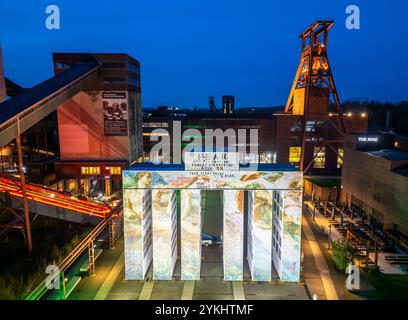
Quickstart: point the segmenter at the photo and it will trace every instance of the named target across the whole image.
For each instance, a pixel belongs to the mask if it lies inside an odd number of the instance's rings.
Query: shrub
[[[347,267],[350,263],[354,263],[354,261],[357,257],[358,255],[358,251],[349,240],[345,239],[340,239],[342,240],[334,241],[332,245],[333,260],[336,266],[339,270],[345,271]]]
[[[0,277],[0,300],[12,300],[23,299],[33,291],[45,278],[45,270],[48,265],[59,263],[68,253],[72,251],[79,242],[90,232],[91,228],[86,226],[80,235],[75,235],[60,249],[56,244],[52,246],[50,253],[40,256],[34,264],[33,268],[29,275],[23,279],[21,276],[16,276]]]

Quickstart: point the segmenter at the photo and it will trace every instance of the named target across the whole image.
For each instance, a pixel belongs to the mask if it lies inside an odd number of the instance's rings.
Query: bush
[[[24,278],[20,276],[14,276],[0,277],[0,300],[16,300],[23,299],[33,291],[45,278],[45,270],[48,265],[58,263],[78,245],[81,240],[89,233],[91,229],[90,227],[86,227],[80,235],[74,235],[61,249],[56,245],[52,245],[49,255],[43,255],[37,259],[31,272]]]
[[[340,239],[342,240],[334,241],[332,245],[333,260],[336,266],[339,270],[345,271],[348,265],[351,263],[353,264],[358,255],[358,250],[354,247],[352,243],[346,239]]]

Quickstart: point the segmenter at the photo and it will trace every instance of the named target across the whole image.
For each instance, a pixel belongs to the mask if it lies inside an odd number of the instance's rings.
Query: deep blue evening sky
[[[308,1],[289,0],[283,1],[261,0],[96,0],[69,1],[55,0],[43,1],[19,0],[0,0],[0,36],[6,75],[23,86],[31,86],[52,75],[51,53],[55,51],[74,52],[126,52],[141,62],[143,106],[155,106],[161,104],[185,106],[207,106],[208,96],[214,95],[219,106],[222,94],[235,94],[237,106],[271,106],[285,103],[299,61],[300,47],[299,34],[316,19],[335,19],[329,38],[329,56],[341,100],[366,97],[383,101],[396,101],[407,98],[408,48],[408,0],[313,0],[314,6]],[[45,25],[45,7],[50,4],[57,4],[61,11],[61,30],[46,30]],[[351,4],[359,5],[361,12],[361,30],[347,30],[345,26],[345,7]]]

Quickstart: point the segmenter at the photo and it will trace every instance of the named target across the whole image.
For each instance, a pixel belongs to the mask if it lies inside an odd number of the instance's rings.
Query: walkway
[[[326,261],[322,252],[315,238],[314,234],[307,221],[304,216],[302,218],[302,228],[306,238],[312,251],[313,256],[317,267],[319,271],[321,279],[327,299],[330,300],[338,300],[339,298]]]
[[[328,233],[330,223],[329,220],[320,213],[317,207],[316,206],[315,215],[315,223],[319,226],[323,226],[326,234],[327,233]],[[336,241],[341,239],[344,237],[335,229],[337,228],[332,227],[331,230],[331,237],[332,241]],[[309,201],[304,201],[304,203],[310,211],[312,214],[313,210],[313,204]],[[346,219],[344,219],[344,222],[346,222]]]

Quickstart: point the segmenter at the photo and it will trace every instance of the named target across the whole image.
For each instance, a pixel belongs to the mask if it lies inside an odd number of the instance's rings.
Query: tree
[[[332,245],[333,260],[337,268],[343,271],[345,271],[348,265],[351,263],[353,264],[358,255],[358,251],[349,240],[345,239],[340,239],[342,240],[334,241]]]

